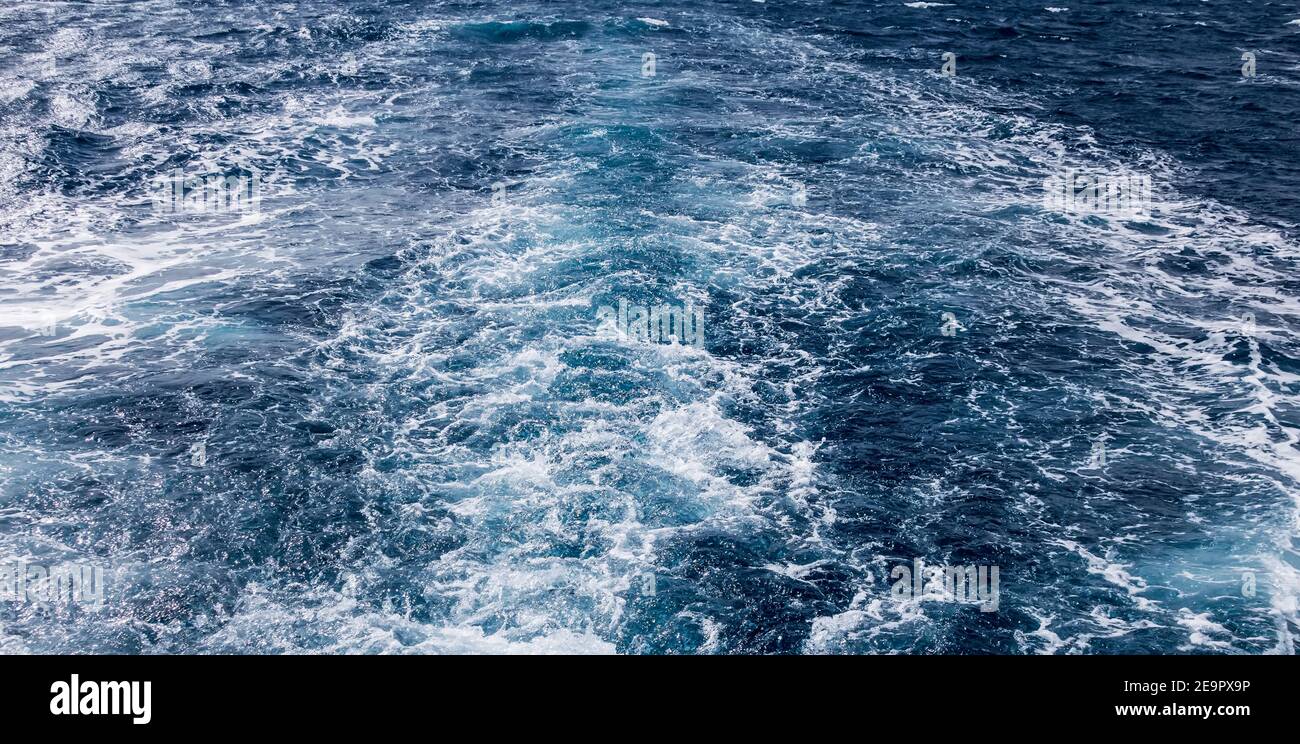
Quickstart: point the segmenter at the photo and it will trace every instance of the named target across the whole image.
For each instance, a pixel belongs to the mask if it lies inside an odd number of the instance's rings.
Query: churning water
[[[0,9],[0,565],[103,567],[103,603],[0,601],[0,652],[1295,653],[1300,550],[1300,158],[1300,10],[1285,3],[1063,0],[989,3],[782,2],[21,2]],[[944,591],[900,592],[899,570],[923,566],[997,567],[997,608]],[[1137,210],[1045,199],[1045,182],[1077,175],[1136,186]]]

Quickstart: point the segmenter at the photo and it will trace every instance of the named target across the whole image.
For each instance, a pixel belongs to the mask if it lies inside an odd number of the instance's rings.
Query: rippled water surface
[[[102,565],[109,579],[102,607],[0,602],[0,651],[81,653],[480,652],[771,653],[1294,653],[1300,628],[1300,241],[1300,8],[1284,2],[795,2],[26,2],[0,8],[0,564]],[[1143,216],[1048,211],[1042,180],[1070,168],[1149,175],[1156,204]],[[213,213],[158,208],[160,177],[257,173],[257,209]],[[898,597],[892,571],[914,564],[999,567],[997,611],[939,594]],[[611,334],[600,307],[699,308],[703,346]],[[943,53],[956,54],[955,76],[942,75]]]

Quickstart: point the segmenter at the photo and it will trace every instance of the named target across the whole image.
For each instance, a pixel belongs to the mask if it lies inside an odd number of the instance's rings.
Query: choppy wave
[[[0,563],[88,562],[110,568],[110,600],[96,610],[0,603],[2,652],[654,653],[1295,653],[1300,569],[1294,188],[1300,177],[1271,116],[1295,111],[1292,56],[1278,40],[1280,22],[1257,10],[1027,6],[1024,20],[941,3],[623,8],[611,3],[376,8],[352,3],[189,5],[160,0],[136,5],[6,6],[0,98],[0,303]],[[1192,33],[1197,21],[1260,51],[1260,77],[1243,83],[1230,55],[1216,81],[1172,59],[1120,60],[1149,90],[1113,77],[1111,45]],[[1149,174],[1156,203],[1141,217],[1045,211],[1042,180],[1068,169]],[[238,166],[261,174],[257,212],[160,213],[149,189],[168,173],[227,173]],[[596,310],[619,302],[704,308],[705,344],[647,343],[602,329]],[[941,592],[898,598],[891,570],[914,563],[1001,567],[1001,599],[994,613]],[[1255,136],[1156,132],[1159,117],[1131,116],[1175,93],[1232,121],[1260,118]],[[959,52],[955,77],[939,71],[948,50]]]

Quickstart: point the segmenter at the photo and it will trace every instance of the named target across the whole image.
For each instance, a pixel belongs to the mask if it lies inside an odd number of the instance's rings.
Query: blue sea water
[[[1287,2],[1054,0],[930,3],[788,0],[679,2],[19,2],[0,6],[0,565],[102,565],[108,578],[103,606],[0,601],[0,653],[1295,653],[1300,626],[1300,233],[1300,6]],[[1054,212],[1043,205],[1043,180],[1069,168],[1150,176],[1154,206],[1140,217]],[[158,209],[152,185],[170,176],[233,172],[257,172],[258,208],[217,214]],[[997,566],[1000,594],[995,612],[942,593],[899,596],[895,569],[925,566]],[[702,309],[703,347],[608,332],[598,310],[623,304]]]

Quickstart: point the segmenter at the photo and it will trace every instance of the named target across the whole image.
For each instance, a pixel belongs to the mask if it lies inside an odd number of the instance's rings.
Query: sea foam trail
[[[1013,28],[991,10],[925,2],[824,10],[762,3],[723,9],[670,3],[645,16],[599,1],[578,11],[538,5],[385,9],[324,2],[285,7],[76,6],[51,25],[22,2],[0,9],[7,61],[39,62],[48,46],[61,73],[42,80],[0,74],[0,304],[0,562],[99,562],[111,568],[116,597],[99,611],[52,615],[24,606],[2,608],[0,651],[343,653],[1295,653],[1297,597],[1296,245],[1284,195],[1237,204],[1167,140],[1097,128],[1058,111],[1108,84],[1083,64],[1057,65],[1061,39],[1105,56],[1092,9],[1029,8]],[[1064,214],[1043,208],[1043,180],[1071,168],[1150,175],[1157,201],[1145,217]],[[150,181],[170,173],[226,173],[237,166],[260,173],[260,209],[238,214],[161,214],[149,198]],[[892,571],[917,565],[1000,567],[1003,584],[996,612],[946,590],[899,597]],[[602,328],[601,307],[700,308],[704,345],[643,341]],[[1235,92],[1278,107],[1287,69],[1261,56],[1267,78]],[[940,74],[937,38],[962,51],[953,77]],[[1196,84],[1164,69],[1149,85]]]

